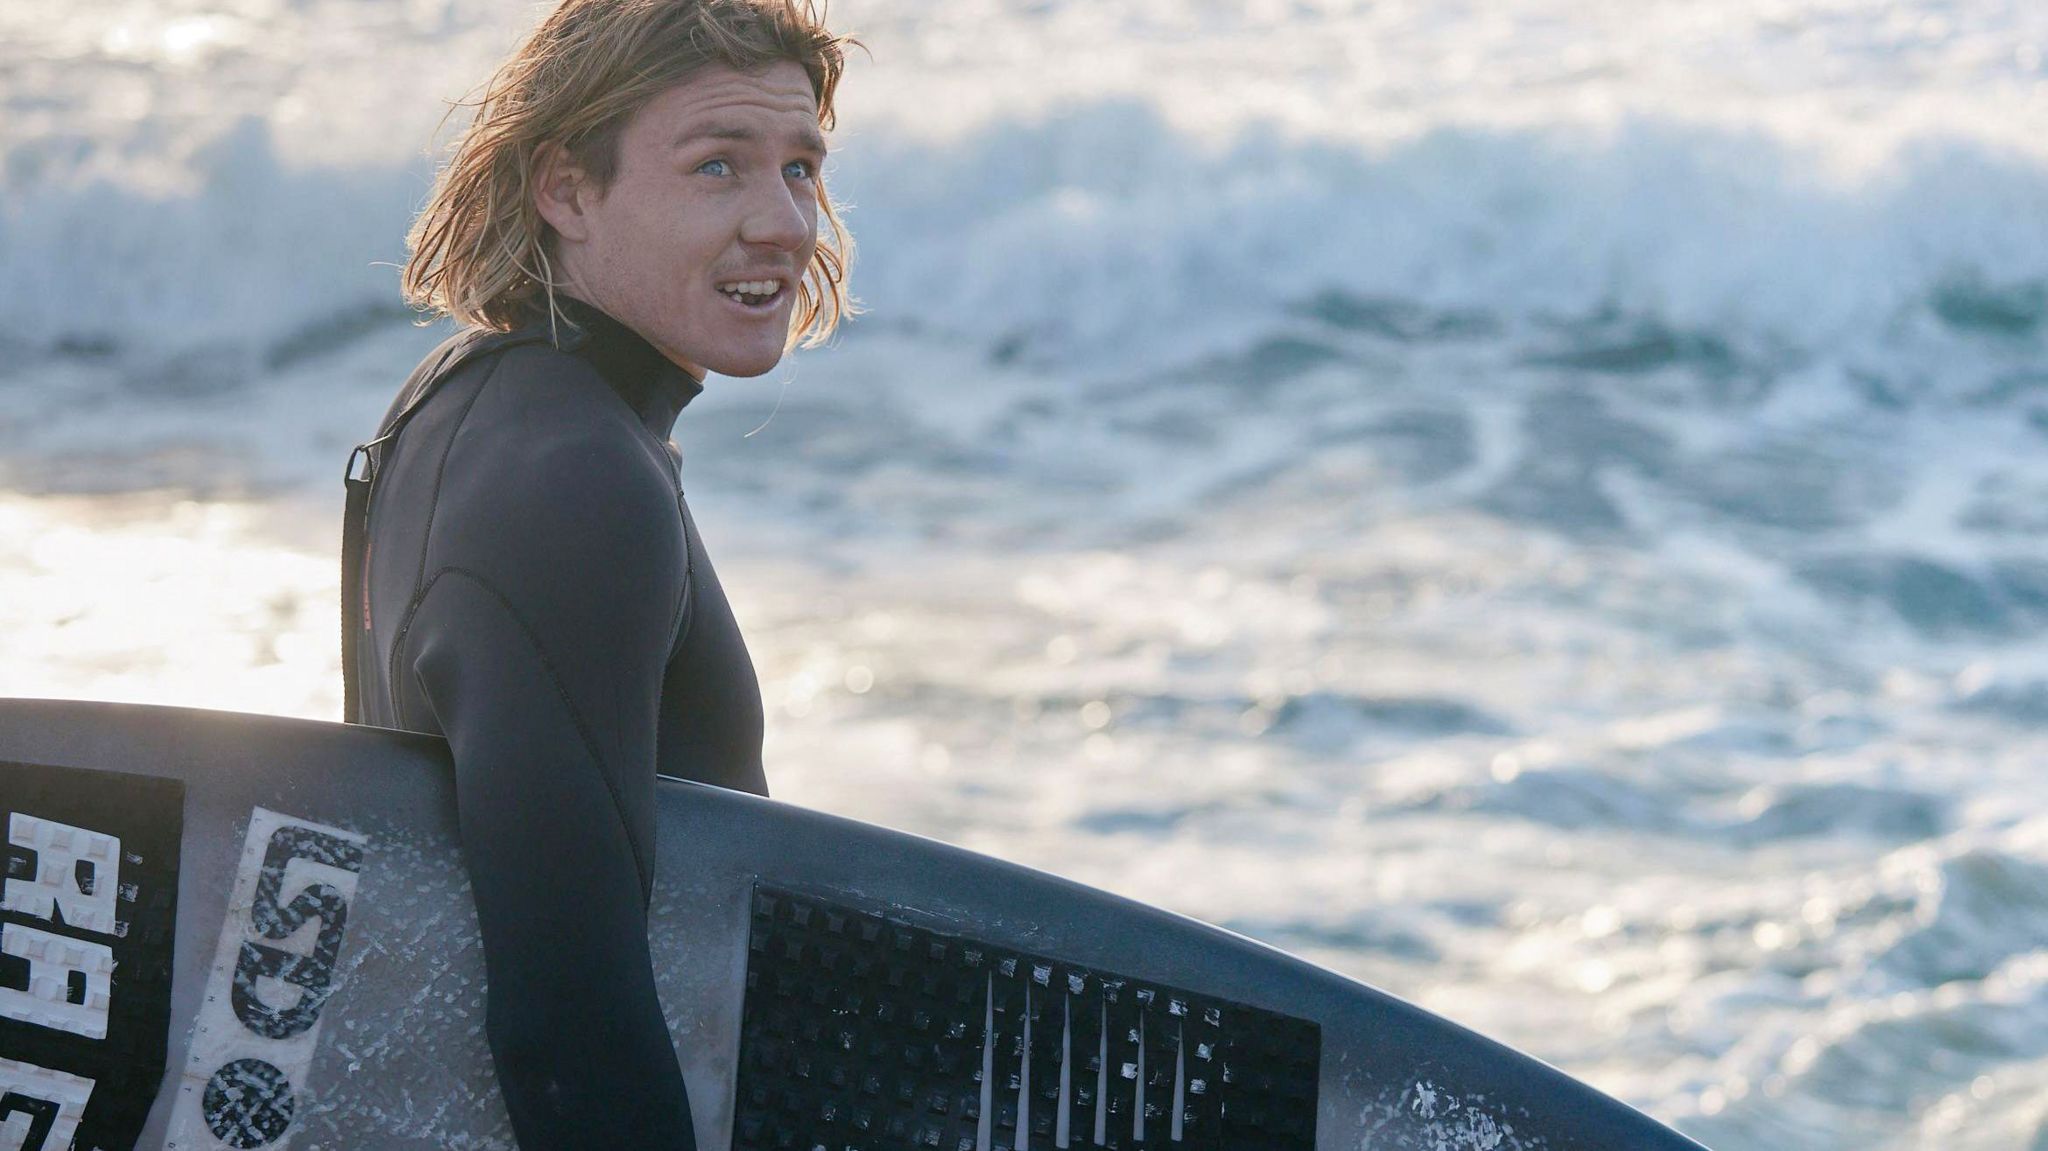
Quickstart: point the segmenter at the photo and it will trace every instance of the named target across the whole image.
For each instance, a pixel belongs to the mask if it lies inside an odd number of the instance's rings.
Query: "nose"
[[[751,198],[739,233],[744,243],[766,244],[785,251],[798,252],[815,239],[816,217],[815,202],[807,191],[801,192],[791,188],[785,179],[765,183]]]

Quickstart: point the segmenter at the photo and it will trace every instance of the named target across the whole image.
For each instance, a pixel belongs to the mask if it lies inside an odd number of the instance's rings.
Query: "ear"
[[[587,214],[595,187],[588,175],[559,142],[551,142],[538,149],[533,160],[531,186],[536,208],[549,225],[565,240],[574,243],[585,242],[589,237]]]

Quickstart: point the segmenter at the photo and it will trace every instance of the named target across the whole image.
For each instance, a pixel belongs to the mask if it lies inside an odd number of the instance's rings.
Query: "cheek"
[[[661,217],[649,216],[637,220],[634,228],[620,235],[614,254],[619,265],[629,270],[628,274],[640,290],[660,295],[680,295],[694,271],[702,265],[701,254],[690,243],[688,234]]]
[[[623,258],[638,260],[670,258],[684,243],[688,231],[678,223],[692,215],[678,200],[672,189],[646,186],[645,180],[628,187],[621,186],[615,203],[611,204],[613,249]]]

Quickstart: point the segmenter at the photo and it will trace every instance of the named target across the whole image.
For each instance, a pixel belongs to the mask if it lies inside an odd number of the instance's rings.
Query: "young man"
[[[764,793],[761,698],[751,662],[680,492],[671,425],[710,371],[742,377],[767,373],[799,339],[820,343],[849,309],[844,280],[851,248],[819,177],[844,47],[806,0],[566,0],[494,75],[414,231],[405,285],[410,300],[469,325],[416,369],[369,447],[369,479],[352,499],[368,525],[344,559],[351,720],[445,735],[455,760],[461,837],[488,965],[488,1040],[522,1148],[692,1148],[695,1143],[683,1081],[656,995],[645,928],[654,854],[652,807],[656,772]]]

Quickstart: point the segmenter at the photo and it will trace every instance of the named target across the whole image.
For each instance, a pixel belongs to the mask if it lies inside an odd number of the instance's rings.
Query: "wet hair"
[[[534,204],[535,159],[542,149],[558,144],[603,190],[618,173],[618,141],[629,118],[659,94],[707,68],[722,66],[753,74],[784,60],[799,63],[810,77],[822,130],[835,125],[834,94],[844,68],[844,49],[860,41],[829,32],[812,0],[565,0],[472,96],[453,106],[475,110],[407,238],[410,256],[401,276],[405,297],[415,308],[498,330],[511,330],[530,318],[543,299],[554,314],[553,232]],[[820,345],[856,307],[846,289],[854,245],[831,202],[821,174],[813,183],[824,224],[810,263],[799,280],[786,347]]]

